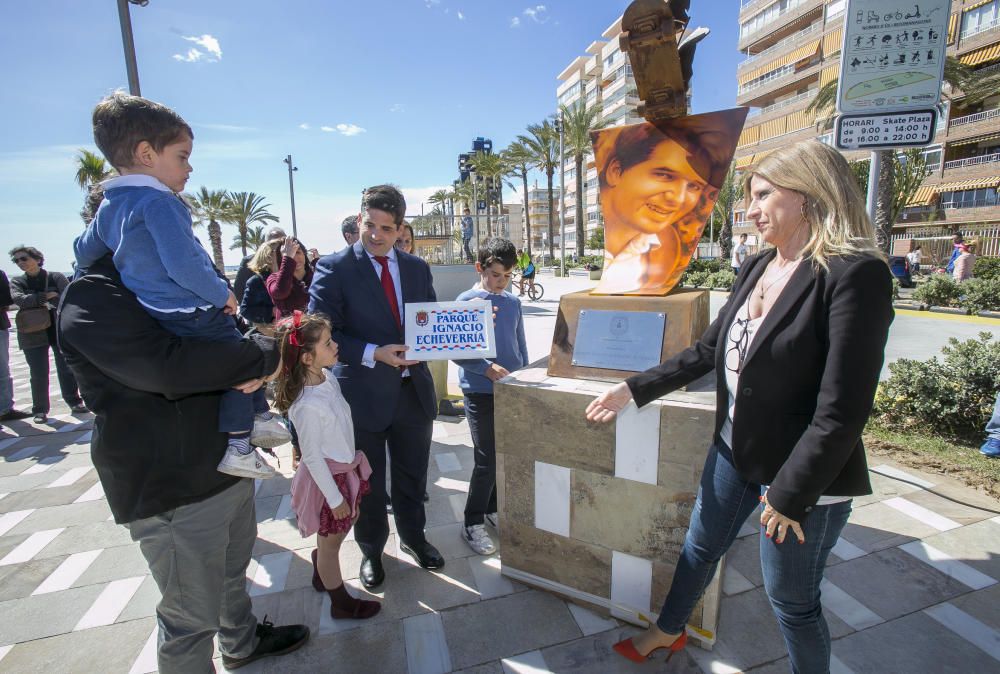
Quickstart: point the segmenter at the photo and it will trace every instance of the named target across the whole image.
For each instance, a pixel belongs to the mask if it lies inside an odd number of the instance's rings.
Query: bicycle
[[[525,292],[531,301],[538,301],[544,296],[544,288],[537,280],[532,283],[529,283]],[[511,286],[518,286],[519,290],[522,287],[520,283],[522,275],[520,272],[515,271],[511,281]]]

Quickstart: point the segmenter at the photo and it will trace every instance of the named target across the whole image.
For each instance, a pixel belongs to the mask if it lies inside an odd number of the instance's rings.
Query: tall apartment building
[[[594,41],[586,50],[586,55],[577,57],[556,77],[560,82],[556,91],[558,103],[570,107],[582,99],[588,107],[599,104],[602,108],[602,119],[607,126],[632,124],[644,121],[635,114],[638,102],[636,87],[627,55],[619,49],[619,37],[622,32],[620,16],[602,34],[602,39]],[[585,231],[588,237],[602,224],[598,196],[598,183],[597,170],[591,153],[584,160],[585,182]],[[576,250],[576,169],[572,156],[567,152],[565,166],[565,194],[566,250]],[[560,237],[557,230],[554,240],[556,247],[560,247]],[[534,240],[535,221],[533,217],[532,226]]]
[[[847,0],[742,0],[738,49],[746,55],[737,72],[737,104],[752,107],[737,149],[735,163],[740,169],[781,146],[814,137],[832,144],[831,123],[817,125],[815,115],[804,112],[822,85],[839,78],[839,61]],[[1000,247],[997,234],[1000,210],[996,187],[1000,186],[1000,93],[977,105],[968,104],[962,91],[946,91],[945,103],[933,144],[923,151],[930,169],[924,184],[901,215],[894,232],[897,247],[908,249],[911,238],[928,241],[931,250],[944,252],[947,235],[956,230],[982,237],[986,246]],[[952,0],[947,53],[981,73],[1000,69],[1000,0]],[[867,158],[868,152],[846,153],[849,159]],[[733,233],[748,232],[753,228],[738,224]],[[983,250],[983,254],[1000,254],[1000,250]]]
[[[548,253],[548,222],[549,208],[547,187],[541,186],[536,182],[528,191],[528,214],[530,218],[531,238],[531,249],[533,254]],[[555,211],[553,218],[554,226],[554,232],[553,241],[558,243],[559,229],[558,211],[560,194],[559,186],[555,183],[553,191],[553,204]]]

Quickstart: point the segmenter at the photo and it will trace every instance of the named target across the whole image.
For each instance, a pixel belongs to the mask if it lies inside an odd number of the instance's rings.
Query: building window
[[[846,8],[847,0],[836,0],[828,5],[826,9],[826,17],[827,21],[843,12]]]
[[[992,1],[970,10],[963,12],[960,36],[962,39],[970,37],[994,28],[998,26],[998,0],[992,0]]]
[[[807,1],[805,0],[778,0],[767,7],[740,25],[740,37],[741,39],[758,31],[776,20],[781,16]]]
[[[941,193],[941,207],[947,209],[970,208],[977,207],[994,206],[998,204],[997,193],[997,189],[993,187],[969,190],[946,192]]]
[[[604,69],[609,69],[611,65],[614,61],[621,54],[620,49],[616,48],[604,59],[603,64]]]

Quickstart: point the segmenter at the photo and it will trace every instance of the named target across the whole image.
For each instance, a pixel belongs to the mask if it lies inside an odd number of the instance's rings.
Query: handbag
[[[51,314],[47,305],[42,307],[26,308],[18,310],[15,316],[15,322],[16,328],[19,333],[31,333],[40,332],[48,329],[51,325]],[[45,279],[45,291],[47,291],[49,286],[47,273]]]

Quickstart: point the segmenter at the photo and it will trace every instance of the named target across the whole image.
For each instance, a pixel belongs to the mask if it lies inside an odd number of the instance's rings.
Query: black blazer
[[[885,262],[869,255],[830,258],[828,272],[806,260],[795,270],[776,302],[763,321],[747,353],[738,381],[733,424],[733,456],[736,469],[748,481],[770,485],[768,500],[780,513],[801,522],[822,495],[854,496],[872,493],[861,435],[872,408],[893,311],[891,304],[891,275]],[[728,301],[698,343],[657,366],[626,380],[637,405],[643,405],[716,369],[717,407],[714,437],[718,437],[729,407],[724,363],[728,331],[735,315],[757,283],[776,251],[769,250],[744,261]]]
[[[345,366],[338,369],[337,374],[344,395],[351,408],[354,425],[364,431],[381,432],[391,425],[402,383],[399,370],[377,361],[373,369],[361,363],[366,345],[406,344],[403,332],[393,316],[377,274],[360,240],[354,246],[321,258],[316,264],[314,277],[309,289],[309,312],[325,314],[331,320],[333,340],[339,345],[339,361]],[[430,266],[420,258],[397,250],[403,304],[436,301]],[[437,408],[433,381],[427,365],[422,362],[408,369],[428,421],[435,419]]]

